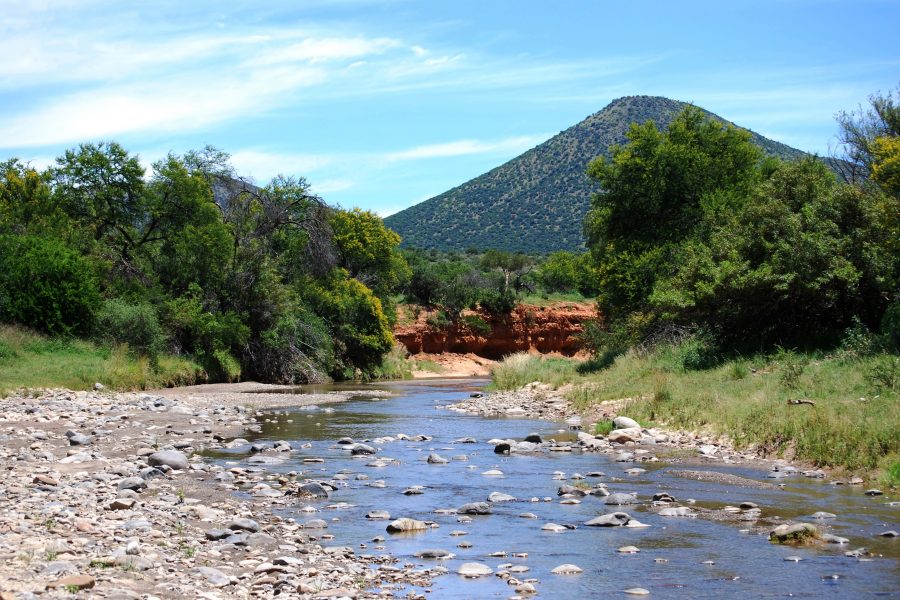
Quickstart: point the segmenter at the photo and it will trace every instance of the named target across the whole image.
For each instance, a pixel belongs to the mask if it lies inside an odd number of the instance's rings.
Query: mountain
[[[446,250],[485,249],[492,248],[533,253],[583,249],[582,221],[590,203],[590,196],[598,188],[585,174],[588,162],[599,155],[609,156],[609,146],[626,142],[625,135],[631,123],[651,120],[665,127],[688,104],[662,97],[632,96],[617,99],[600,111],[508,162],[455,188],[386,218],[384,223],[402,236],[404,246]],[[753,141],[768,154],[787,159],[801,157],[805,153],[750,131]],[[711,117],[726,122],[720,117],[708,112]]]

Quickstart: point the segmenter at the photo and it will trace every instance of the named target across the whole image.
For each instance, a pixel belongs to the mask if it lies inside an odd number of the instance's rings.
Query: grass
[[[148,358],[135,356],[124,345],[112,348],[98,346],[86,341],[54,338],[49,338],[18,326],[0,325],[0,395],[22,388],[62,387],[76,390],[92,388],[97,381],[114,390],[137,390],[195,383],[204,375],[199,365],[183,357],[162,355],[155,367]]]
[[[512,354],[501,362],[494,365],[491,370],[493,389],[505,390],[516,389],[533,382],[537,381],[558,387],[575,379],[577,363],[571,359],[546,357],[524,353]]]
[[[680,362],[678,349],[662,348],[652,352],[630,352],[616,358],[609,368],[586,374],[577,373],[575,361],[514,355],[495,367],[495,388],[514,389],[538,379],[556,386],[571,382],[575,385],[565,396],[582,410],[604,401],[631,398],[624,413],[640,422],[655,423],[676,429],[701,430],[730,437],[741,448],[755,447],[761,454],[799,459],[821,466],[860,472],[889,486],[900,487],[900,363],[894,355],[859,356],[853,359],[782,351],[777,354],[734,359],[705,370],[686,370]],[[789,400],[811,399],[816,405],[789,405]]]
[[[399,380],[412,378],[412,368],[408,359],[408,353],[404,347],[400,344],[395,344],[389,353],[384,356],[381,364],[372,371],[370,379],[375,380]]]
[[[444,366],[434,361],[430,360],[417,360],[415,363],[415,368],[420,371],[428,372],[438,374],[442,374],[445,370]]]

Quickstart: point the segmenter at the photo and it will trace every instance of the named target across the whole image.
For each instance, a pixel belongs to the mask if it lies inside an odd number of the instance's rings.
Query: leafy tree
[[[17,158],[0,163],[0,232],[24,234],[25,233],[55,235],[65,237],[68,219],[52,198],[52,191],[47,182],[47,178],[29,166],[22,164]]]
[[[350,275],[369,287],[381,297],[386,296],[408,281],[411,275],[410,269],[399,249],[400,236],[386,228],[381,218],[374,213],[355,208],[349,211],[339,210],[334,212],[331,222],[334,238],[340,257],[340,266],[346,269]]]
[[[32,236],[0,235],[0,320],[18,323],[51,334],[86,334],[91,331],[99,298],[97,279],[94,265],[59,241]]]
[[[874,163],[878,160],[879,144],[875,141],[880,138],[895,138],[900,135],[900,88],[884,96],[877,94],[871,96],[868,109],[861,107],[856,111],[842,111],[837,115],[841,151],[833,165],[839,170],[846,181],[853,182],[863,182],[872,174]],[[881,147],[882,154],[886,148]]]
[[[761,153],[751,142],[747,133],[708,118],[698,109],[689,107],[676,117],[666,131],[661,131],[651,122],[632,126],[628,134],[628,145],[611,147],[612,159],[598,158],[590,163],[587,174],[603,188],[594,197],[585,221],[585,232],[597,269],[597,281],[601,311],[608,320],[623,319],[630,311],[648,311],[648,299],[659,276],[670,272],[679,252],[679,245],[689,238],[706,235],[711,221],[737,207],[757,178]]]

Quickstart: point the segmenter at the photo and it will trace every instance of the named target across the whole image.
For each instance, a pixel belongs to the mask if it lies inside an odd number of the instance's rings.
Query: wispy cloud
[[[447,48],[427,47],[422,40],[370,34],[362,24],[308,21],[301,27],[259,22],[238,26],[212,25],[209,18],[195,25],[189,18],[176,25],[164,20],[147,24],[126,7],[97,0],[82,5],[64,0],[47,0],[31,4],[15,0],[16,18],[0,24],[0,54],[14,58],[0,63],[0,148],[36,148],[131,134],[200,130],[221,122],[252,115],[257,116],[277,108],[338,99],[354,99],[363,94],[396,94],[412,90],[453,88],[473,91],[516,88],[614,74],[640,67],[648,59],[631,57],[572,62],[522,61],[521,57],[488,60]],[[409,151],[445,156],[492,151],[467,142],[455,142],[456,146],[418,148]]]
[[[549,133],[536,135],[520,136],[495,141],[463,140],[437,144],[425,145],[385,154],[384,159],[390,162],[409,160],[459,156],[477,154],[497,153],[501,154],[522,152],[549,138]]]

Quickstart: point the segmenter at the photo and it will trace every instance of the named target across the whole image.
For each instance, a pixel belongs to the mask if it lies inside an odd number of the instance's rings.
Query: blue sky
[[[117,140],[148,164],[172,151],[179,153],[211,144],[230,153],[238,171],[264,184],[276,173],[304,176],[329,203],[375,210],[384,216],[447,190],[510,159],[624,95],[662,95],[694,103],[776,140],[823,155],[835,146],[835,112],[865,103],[871,92],[893,90],[900,82],[900,3],[893,1],[740,0],[690,1],[401,0],[213,1],[0,0],[0,54],[0,158],[19,157],[44,167],[65,149],[86,141]]]

